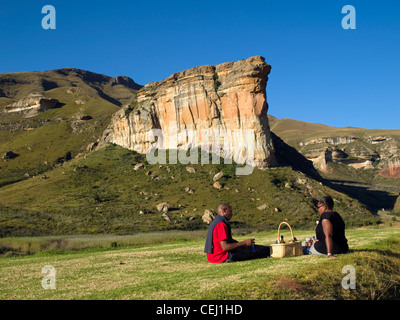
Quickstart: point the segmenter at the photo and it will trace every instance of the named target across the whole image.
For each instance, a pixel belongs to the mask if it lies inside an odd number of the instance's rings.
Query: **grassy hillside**
[[[133,82],[119,82],[108,76],[84,70],[72,68],[65,68],[47,71],[33,72],[5,73],[0,74],[0,107],[10,103],[24,98],[31,93],[39,92],[41,93],[49,91],[53,89],[63,87],[71,89],[76,97],[80,91],[85,97],[95,97],[100,95],[104,99],[119,105],[125,104],[131,99],[132,90],[138,90],[141,86]]]
[[[340,128],[290,119],[279,119],[269,116],[271,130],[291,146],[310,159],[324,154],[327,149],[341,151],[346,162],[371,160],[371,166],[366,169],[356,169],[342,161],[328,161],[323,171],[319,171],[321,176],[333,184],[329,185],[337,190],[345,193],[361,202],[373,212],[377,212],[383,208],[393,210],[396,199],[400,193],[400,179],[393,174],[392,178],[379,175],[384,169],[396,164],[395,160],[400,158],[400,129],[368,129],[349,127]]]
[[[39,72],[5,73],[0,75],[0,88],[2,93],[0,99],[0,156],[3,156],[6,152],[11,151],[18,155],[16,158],[2,161],[0,165],[0,186],[27,178],[47,171],[70,157],[74,157],[86,149],[87,145],[97,140],[109,122],[112,113],[118,110],[120,106],[128,102],[140,86],[136,85],[132,87],[117,83],[110,77],[77,69],[60,69],[51,71]],[[59,103],[57,107],[27,119],[20,113],[4,113],[3,110],[6,105],[24,98],[30,94],[37,92],[42,93],[45,97],[57,99]]]
[[[328,147],[341,150],[347,154],[347,158],[355,160],[357,159],[372,160],[374,169],[367,170],[367,174],[361,173],[366,180],[371,181],[376,174],[381,163],[400,157],[400,129],[369,129],[349,127],[334,127],[290,119],[278,119],[269,115],[270,127],[271,130],[288,144],[293,147],[305,156],[322,151]],[[318,141],[318,139],[334,138],[347,138],[353,139],[345,143],[340,141],[335,143]],[[354,172],[360,172],[364,170],[354,170]],[[342,177],[346,178],[345,173]],[[391,180],[396,182],[396,179]]]
[[[127,234],[136,232],[174,229],[193,230],[207,227],[201,218],[206,208],[214,211],[220,202],[227,202],[232,205],[235,213],[233,221],[234,227],[247,227],[263,230],[275,227],[277,223],[286,219],[296,227],[313,226],[318,217],[315,206],[315,200],[327,194],[332,195],[336,201],[336,209],[342,214],[349,226],[374,223],[378,221],[359,202],[322,184],[287,166],[263,171],[256,169],[249,176],[234,176],[234,165],[192,165],[196,173],[189,173],[185,165],[150,165],[146,163],[145,156],[115,145],[108,146],[67,162],[44,175],[39,175],[20,182],[5,186],[0,189],[0,235],[37,235],[114,233]],[[171,207],[167,214],[170,221],[166,221],[155,207],[162,202],[168,202]],[[225,176],[219,181],[224,188],[218,189],[213,187],[213,176],[221,170]],[[134,166],[139,163],[145,163],[143,170],[134,170]],[[266,208],[261,211],[257,207],[265,204]],[[186,187],[192,189],[193,193],[185,191]]]
[[[352,127],[334,127],[316,123],[308,123],[308,122],[285,118],[279,119],[269,115],[270,130],[274,132],[288,144],[299,150],[300,148],[300,142],[308,141],[314,139],[328,137],[342,137],[349,136],[359,138],[361,139],[367,136],[391,136],[396,138],[400,137],[400,129],[368,129]],[[379,147],[379,144],[375,145]]]
[[[346,234],[351,249],[350,253],[331,258],[324,256],[303,256],[279,259],[263,259],[216,265],[208,263],[203,252],[205,236],[194,239],[180,234],[180,240],[158,244],[151,244],[151,235],[148,244],[143,243],[129,247],[119,247],[113,244],[115,239],[108,239],[109,248],[74,251],[55,250],[42,252],[32,255],[13,257],[0,256],[0,299],[131,299],[158,300],[181,299],[245,299],[343,300],[400,299],[400,263],[398,257],[400,253],[400,232],[398,228],[364,228],[347,230]],[[56,289],[43,290],[41,283],[44,276],[41,272],[45,265],[53,266],[56,271]],[[343,266],[351,266],[355,268],[356,289],[343,289],[342,284],[343,277],[348,273],[342,273]],[[257,243],[267,245],[273,242],[276,237],[276,231],[252,234]],[[312,235],[312,231],[295,230],[295,234],[299,240]],[[241,240],[246,239],[250,235],[239,235],[233,230],[235,239]],[[143,234],[142,241],[147,238]]]

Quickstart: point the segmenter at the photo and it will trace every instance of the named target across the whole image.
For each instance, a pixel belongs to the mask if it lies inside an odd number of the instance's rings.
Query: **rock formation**
[[[307,159],[312,161],[315,168],[319,169],[323,172],[328,172],[328,162],[334,162],[343,164],[347,165],[356,169],[373,169],[373,163],[376,159],[376,154],[372,152],[370,154],[352,153],[352,158],[344,151],[347,149],[342,150],[334,146],[332,146],[314,149],[310,149],[303,153]]]
[[[211,210],[207,209],[204,212],[203,216],[202,217],[202,221],[208,224],[210,224],[213,220],[214,218],[215,220],[215,215]]]
[[[135,90],[138,90],[143,87],[142,86],[138,84],[135,83],[130,77],[124,76],[118,76],[114,78],[113,77],[111,85],[114,85],[121,84]]]
[[[240,164],[246,163],[261,168],[266,168],[276,165],[275,152],[271,139],[267,115],[268,107],[266,99],[266,84],[271,67],[266,63],[264,57],[257,56],[244,60],[225,63],[216,66],[208,65],[197,67],[181,72],[173,74],[165,80],[150,83],[137,92],[137,97],[130,105],[123,108],[114,114],[111,122],[100,141],[99,148],[108,142],[142,153],[149,152],[156,144],[159,149],[177,149],[183,150],[198,147],[214,153],[226,159],[231,159]],[[148,132],[153,129],[158,129],[162,136],[157,136],[158,140]]]
[[[317,123],[312,123],[291,119],[278,119],[268,114],[271,130],[308,159],[312,161],[315,167],[321,171],[327,173],[332,173],[339,167],[329,165],[330,162],[334,162],[351,167],[355,169],[380,171],[382,176],[395,178],[400,176],[399,169],[400,149],[400,129],[368,129],[352,127],[333,127],[324,125]]]
[[[314,144],[325,143],[334,145],[343,144],[348,144],[353,142],[357,140],[359,138],[353,137],[346,136],[342,137],[331,137],[319,138],[306,141],[302,142],[299,143],[300,146],[305,146],[310,144]]]
[[[4,112],[9,113],[18,112],[23,113],[26,118],[32,117],[49,109],[56,107],[58,103],[59,103],[57,99],[52,99],[44,97],[41,93],[35,93],[29,95],[25,98],[6,106],[4,109]]]
[[[397,155],[399,154],[398,137],[366,136],[368,137],[341,137],[319,138],[301,142],[299,144],[300,147],[299,152],[303,154],[307,159],[311,160],[316,168],[326,173],[328,169],[327,162],[333,162],[344,164],[357,169],[372,169],[377,168],[381,169],[380,174],[386,177],[400,177],[400,161]]]
[[[391,178],[400,178],[400,158],[392,158],[394,159],[386,160],[382,161],[377,167],[381,169],[380,170],[378,174],[384,177]]]

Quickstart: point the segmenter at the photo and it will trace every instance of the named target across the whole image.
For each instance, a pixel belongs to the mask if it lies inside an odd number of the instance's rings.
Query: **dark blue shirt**
[[[348,251],[348,245],[347,240],[345,236],[345,224],[341,216],[336,212],[325,212],[321,214],[320,219],[318,225],[316,229],[316,237],[319,241],[315,243],[314,247],[319,253],[327,254],[327,251],[325,239],[325,234],[323,230],[322,221],[323,219],[327,219],[331,222],[333,230],[332,241],[333,248],[332,249],[332,254],[336,254],[345,253]]]

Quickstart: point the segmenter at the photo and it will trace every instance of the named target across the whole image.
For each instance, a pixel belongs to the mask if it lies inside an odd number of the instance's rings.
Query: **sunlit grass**
[[[177,242],[145,244],[139,242],[137,246],[114,248],[101,248],[79,251],[45,251],[32,255],[16,257],[0,257],[0,264],[0,299],[312,299],[387,299],[398,298],[400,259],[400,230],[392,228],[370,229],[355,229],[347,230],[351,252],[332,259],[325,256],[304,256],[280,259],[263,259],[226,264],[209,264],[204,253],[204,235],[194,234],[193,238],[184,240],[184,234]],[[356,268],[357,290],[344,290],[341,285],[343,275],[341,271],[344,265],[352,265]],[[44,265],[52,265],[56,270],[56,290],[44,290],[41,286],[41,281],[44,276],[41,272]],[[253,233],[257,243],[267,245],[273,243],[277,232]],[[312,235],[312,231],[295,231],[296,237],[302,241],[307,236]],[[236,235],[237,240],[246,239],[250,235]],[[115,237],[106,238],[104,244],[116,239]],[[154,234],[154,242],[161,235]],[[126,237],[134,243],[137,239]]]

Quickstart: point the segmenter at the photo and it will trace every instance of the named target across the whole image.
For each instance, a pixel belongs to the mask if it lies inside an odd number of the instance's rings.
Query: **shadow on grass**
[[[363,186],[354,182],[350,181],[334,180],[326,180],[326,185],[331,188],[335,190],[346,194],[351,197],[356,199],[366,207],[370,211],[375,214],[383,208],[388,209],[393,209],[395,203],[397,199],[397,196],[392,195],[388,192],[380,190],[374,190],[367,186]]]

